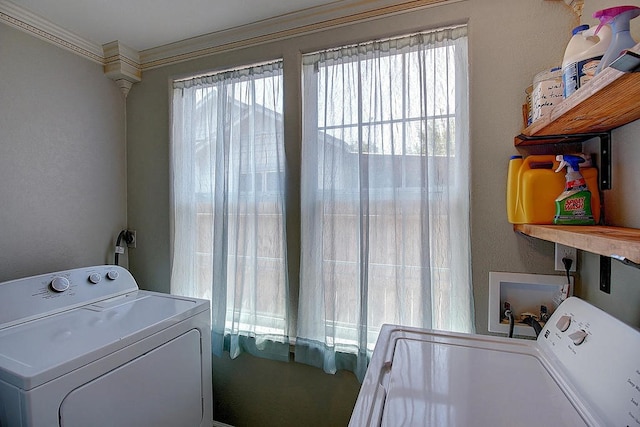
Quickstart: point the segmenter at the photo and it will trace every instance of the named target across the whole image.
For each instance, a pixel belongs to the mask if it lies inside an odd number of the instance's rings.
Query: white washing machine
[[[626,325],[578,298],[570,297],[558,307],[535,341],[417,329],[390,325],[384,325],[378,340],[350,421],[349,427],[397,426],[520,426],[525,427],[556,426],[640,426],[640,332]]]
[[[169,427],[212,426],[212,404],[210,310],[209,301],[139,290],[134,278],[125,268],[108,265],[69,270],[0,283],[0,427],[85,427],[92,426]]]

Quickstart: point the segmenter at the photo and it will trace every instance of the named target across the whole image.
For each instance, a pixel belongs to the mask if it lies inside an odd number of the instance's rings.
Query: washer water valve
[[[540,305],[540,315],[529,312],[522,312],[519,316],[519,323],[525,324],[530,326],[534,329],[536,337],[538,336],[542,329],[540,321],[544,323],[549,319],[550,315],[548,309],[545,305]],[[513,333],[515,321],[515,317],[512,310],[510,303],[505,301],[504,304],[504,315],[501,320],[506,319],[509,323],[509,331],[508,336],[509,338],[513,337]]]

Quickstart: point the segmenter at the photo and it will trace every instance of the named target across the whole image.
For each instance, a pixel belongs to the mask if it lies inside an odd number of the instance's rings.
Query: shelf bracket
[[[623,256],[617,255],[612,255],[609,257],[602,255],[600,257],[600,290],[608,294],[611,292],[610,286],[611,278],[611,260],[614,259],[620,262],[625,265],[640,269],[640,264],[634,262],[630,260]]]
[[[600,255],[600,290],[605,293],[610,294],[611,292],[611,258],[603,255]]]
[[[599,134],[600,144],[599,166],[600,186],[600,190],[611,190],[611,181],[612,175],[611,164],[612,160],[611,155],[611,131]]]
[[[559,135],[539,135],[531,136],[520,134],[517,138],[523,141],[527,141],[529,145],[541,145],[535,143],[539,140],[541,144],[548,144],[550,140],[555,144],[578,143],[582,143],[590,139],[597,137],[600,141],[600,149],[598,161],[599,163],[599,180],[600,190],[611,190],[612,169],[611,162],[611,130],[605,132],[601,132]]]

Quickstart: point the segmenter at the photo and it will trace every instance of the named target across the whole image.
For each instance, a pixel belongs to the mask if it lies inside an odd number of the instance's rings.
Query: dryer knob
[[[565,332],[569,327],[571,323],[571,317],[566,315],[562,315],[558,321],[557,320],[556,326],[561,332]]]
[[[50,285],[51,289],[55,291],[56,292],[62,292],[66,291],[69,287],[70,285],[70,281],[65,277],[56,277],[51,281]]]
[[[99,273],[92,273],[88,278],[89,281],[93,284],[97,284],[101,281],[102,277]]]
[[[119,276],[119,275],[118,271],[114,270],[109,270],[107,274],[107,278],[111,280],[116,280]]]

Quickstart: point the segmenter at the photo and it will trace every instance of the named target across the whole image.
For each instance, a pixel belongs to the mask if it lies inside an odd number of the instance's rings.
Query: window
[[[173,220],[172,292],[212,299],[213,343],[216,354],[222,354],[224,336],[232,337],[227,346],[234,355],[247,346],[254,346],[244,338],[255,338],[258,346],[272,342],[284,343],[288,341],[287,306],[287,263],[285,247],[284,208],[284,167],[282,101],[282,61],[175,82],[173,94],[173,137],[172,142]]]
[[[469,219],[466,27],[457,27],[304,55],[302,76],[283,76],[282,61],[174,82],[172,155],[173,197],[173,246],[172,291],[212,299],[214,352],[220,354],[225,336],[232,355],[244,350],[286,360],[290,338],[295,340],[296,360],[322,367],[328,372],[347,367],[362,376],[382,322],[463,331],[473,330],[469,250]],[[301,176],[289,176],[284,166],[282,78],[303,79],[302,150]],[[301,180],[301,252],[286,248],[285,179]],[[292,281],[297,289],[289,289],[288,264],[300,262],[301,277]],[[295,323],[296,336],[291,336],[288,325]],[[298,303],[289,296],[299,295]]]
[[[468,167],[466,60],[466,27],[458,28],[351,46],[304,56],[302,199],[302,263],[297,345],[306,345],[322,356],[322,365],[326,371],[335,371],[341,354],[365,355],[372,352],[381,324],[388,323],[461,331],[471,331],[471,294],[469,270]]]

